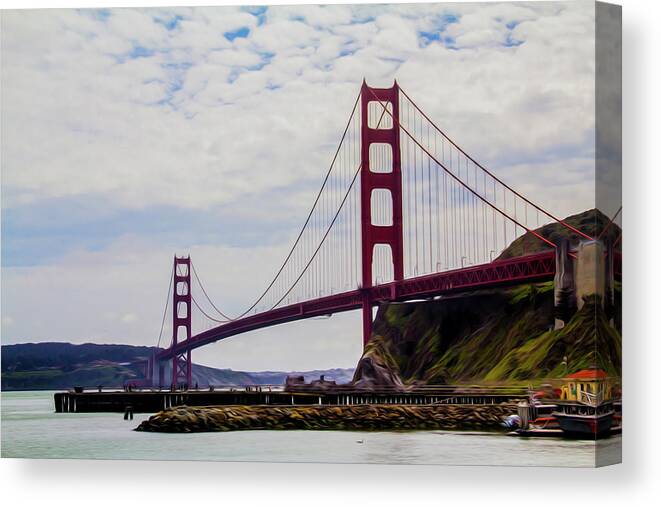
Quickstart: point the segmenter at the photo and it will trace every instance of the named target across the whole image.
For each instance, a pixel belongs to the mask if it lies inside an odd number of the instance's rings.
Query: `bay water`
[[[133,431],[141,420],[148,418],[150,414],[135,414],[135,421],[124,421],[122,413],[58,414],[54,411],[53,392],[35,391],[31,392],[1,392],[1,456],[9,458],[52,458],[233,461],[415,464],[547,466],[594,467],[595,443],[590,441],[578,441],[548,438],[524,438],[509,436],[502,433],[452,431],[360,432],[345,431],[267,430],[182,434],[147,433]],[[620,453],[620,436],[614,436],[602,442],[607,452]]]

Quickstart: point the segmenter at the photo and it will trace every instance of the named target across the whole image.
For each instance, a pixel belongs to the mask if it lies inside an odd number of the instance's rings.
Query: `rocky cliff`
[[[620,376],[621,338],[618,318],[612,327],[600,305],[591,297],[563,329],[553,331],[553,283],[546,283],[499,290],[473,292],[433,301],[385,305],[379,308],[373,328],[373,336],[357,366],[353,381],[359,385],[443,384],[482,383],[523,383],[536,380],[561,377],[566,373],[596,364],[611,374]]]
[[[554,330],[553,283],[525,285],[504,289],[469,292],[431,301],[382,305],[378,310],[373,327],[373,335],[357,366],[353,381],[360,386],[382,385],[482,383],[521,383],[544,379],[561,377],[566,373],[596,364],[611,374],[619,376],[621,365],[621,285],[616,283],[614,315],[606,315],[601,304],[592,297],[587,299],[584,307],[575,314],[563,329]],[[564,222],[594,237],[602,235],[602,241],[617,242],[622,230],[598,210],[594,209],[565,218]],[[530,233],[526,233],[511,244],[498,258],[505,259],[548,249],[548,245]],[[535,232],[557,244],[566,237],[574,248],[581,238],[560,223],[549,223]]]

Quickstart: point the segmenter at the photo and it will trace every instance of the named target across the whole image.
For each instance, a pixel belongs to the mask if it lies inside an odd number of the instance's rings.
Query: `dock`
[[[445,404],[470,405],[491,405],[516,402],[528,396],[527,390],[523,388],[480,388],[460,386],[424,386],[405,390],[389,388],[369,389],[357,389],[352,386],[340,386],[324,390],[303,389],[292,391],[284,390],[282,386],[249,386],[243,387],[225,386],[220,388],[178,391],[151,389],[132,390],[92,390],[78,389],[54,394],[55,412],[61,413],[119,412],[152,413],[182,405],[199,407],[204,406],[241,405],[335,405],[339,406],[372,404],[377,405],[422,405]]]

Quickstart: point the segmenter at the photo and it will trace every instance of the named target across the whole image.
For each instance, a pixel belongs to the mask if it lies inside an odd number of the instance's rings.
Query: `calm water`
[[[132,431],[147,414],[136,414],[135,421],[123,421],[123,414],[55,414],[52,392],[2,392],[1,457],[114,459],[199,460],[292,462],[383,463],[414,464],[495,465],[594,466],[594,442],[550,439],[525,439],[490,433],[430,431],[406,432],[280,431],[251,431],[220,433],[174,434],[145,433]],[[620,437],[613,437],[605,441],[609,453],[618,453]]]

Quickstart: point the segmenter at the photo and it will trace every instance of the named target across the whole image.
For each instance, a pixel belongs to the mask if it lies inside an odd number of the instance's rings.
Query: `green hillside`
[[[563,329],[553,331],[553,283],[547,283],[494,291],[480,291],[435,301],[385,305],[380,308],[374,326],[374,333],[357,368],[354,381],[413,384],[514,383],[561,377],[566,373],[596,364],[613,375],[619,376],[621,361],[621,334],[607,319],[600,305],[591,298]],[[566,355],[567,367],[562,363]]]
[[[554,330],[553,283],[548,283],[472,292],[432,301],[384,305],[379,308],[373,328],[373,335],[356,369],[353,381],[364,385],[393,384],[519,383],[557,377],[596,364],[613,375],[620,375],[621,361],[621,286],[616,283],[615,292],[614,326],[610,323],[601,305],[590,298],[563,329]],[[593,237],[599,236],[609,223],[609,217],[594,209],[565,218],[564,222]],[[530,233],[526,233],[511,244],[498,258],[505,259],[548,249],[548,245]],[[552,223],[535,230],[539,234],[557,244],[566,237],[574,247],[581,238],[562,224]],[[612,223],[601,239],[615,242],[622,230]]]

